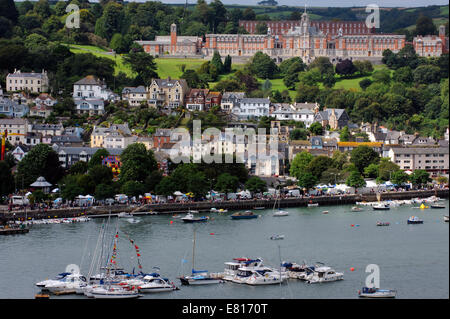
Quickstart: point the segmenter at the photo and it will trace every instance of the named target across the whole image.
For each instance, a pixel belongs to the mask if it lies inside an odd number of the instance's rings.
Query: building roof
[[[0,119],[0,125],[11,125],[9,124],[16,125],[26,125],[28,124],[28,120],[20,118],[9,118],[11,119],[6,118],[4,119]]]
[[[360,146],[377,147],[382,147],[383,143],[379,142],[337,142],[338,147],[356,147]]]
[[[242,103],[253,104],[257,103],[264,104],[270,104],[270,99],[268,98],[242,98],[241,104]]]
[[[403,147],[395,148],[393,147],[389,149],[391,150],[396,154],[427,154],[431,153],[440,154],[448,154],[449,152],[449,148],[445,147]]]
[[[124,87],[122,91],[122,94],[137,93],[146,93],[146,88],[143,86],[140,86],[136,87]]]
[[[182,86],[188,87],[187,83],[185,79],[171,79],[170,77],[166,79],[153,79],[157,84],[160,87],[172,87],[178,83]]]
[[[104,84],[103,81],[99,80],[98,77],[97,77],[93,75],[89,75],[85,77],[74,83],[74,85],[102,85]]]
[[[42,79],[45,74],[45,73],[26,72],[21,72],[20,70],[13,73],[8,74],[7,77],[29,77],[40,78]]]

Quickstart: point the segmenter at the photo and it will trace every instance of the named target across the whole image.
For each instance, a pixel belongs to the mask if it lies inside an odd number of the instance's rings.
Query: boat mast
[[[195,265],[194,261],[195,259],[195,242],[196,236],[195,229],[194,227],[193,234],[193,249],[192,264],[192,271],[196,268],[194,267]]]

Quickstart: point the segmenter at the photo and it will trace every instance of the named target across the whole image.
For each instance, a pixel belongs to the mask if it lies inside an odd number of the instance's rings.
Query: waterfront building
[[[53,145],[53,149],[58,153],[59,160],[63,168],[68,168],[77,162],[80,161],[88,162],[99,148],[85,147],[69,147],[63,146]],[[111,156],[120,156],[123,150],[122,148],[115,149],[108,148],[106,149]]]
[[[24,72],[15,69],[13,73],[9,73],[6,77],[6,90],[11,92],[12,91],[26,91],[34,93],[39,93],[48,91],[48,87],[49,83],[47,73],[44,69],[41,73],[30,72],[32,73]]]
[[[433,175],[445,174],[449,173],[449,147],[391,147],[388,153],[391,161],[398,165],[403,170],[412,170],[421,169],[425,170]]]

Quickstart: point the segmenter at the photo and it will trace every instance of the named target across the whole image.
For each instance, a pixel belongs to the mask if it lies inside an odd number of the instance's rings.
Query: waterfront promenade
[[[110,213],[116,215],[121,212],[132,212],[133,214],[140,215],[146,214],[183,213],[193,210],[209,212],[211,208],[234,210],[249,210],[257,208],[273,208],[276,199],[251,199],[249,200],[215,201],[157,203],[153,203],[142,205],[119,205],[105,206],[77,207],[54,209],[50,209],[43,211],[34,210],[18,211],[0,211],[0,220],[22,219],[63,218],[68,218],[81,216],[100,217],[105,217]],[[387,192],[376,194],[361,194],[331,195],[308,197],[296,197],[284,198],[280,200],[280,207],[297,207],[306,206],[310,203],[317,203],[321,206],[330,205],[337,205],[354,204],[357,202],[371,202],[378,201],[377,194],[380,200],[402,200],[416,198],[425,198],[433,195],[442,198],[449,198],[449,189],[435,189],[433,190],[424,190],[393,192]]]

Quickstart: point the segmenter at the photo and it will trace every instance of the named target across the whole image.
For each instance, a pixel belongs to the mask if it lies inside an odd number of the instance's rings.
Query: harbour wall
[[[170,203],[148,204],[139,206],[129,205],[99,206],[84,208],[75,208],[53,209],[45,211],[15,211],[11,212],[5,211],[0,212],[0,220],[4,221],[15,219],[26,219],[70,218],[82,216],[88,216],[93,218],[100,217],[107,217],[109,214],[116,215],[121,212],[131,212],[135,215],[185,213],[189,210],[205,211],[209,212],[211,208],[233,210],[251,210],[257,208],[273,208],[275,203],[274,199],[266,200],[253,200],[245,200],[218,202],[212,202],[208,201],[187,203]],[[279,205],[282,208],[307,206],[310,203],[318,203],[320,206],[354,204],[357,202],[371,202],[378,201],[377,194],[351,194],[353,195],[307,197],[303,198],[298,197],[281,199]],[[389,192],[378,194],[381,200],[402,200],[416,198],[425,198],[433,195],[442,198],[449,198],[449,189],[443,190],[408,191],[402,192]]]

